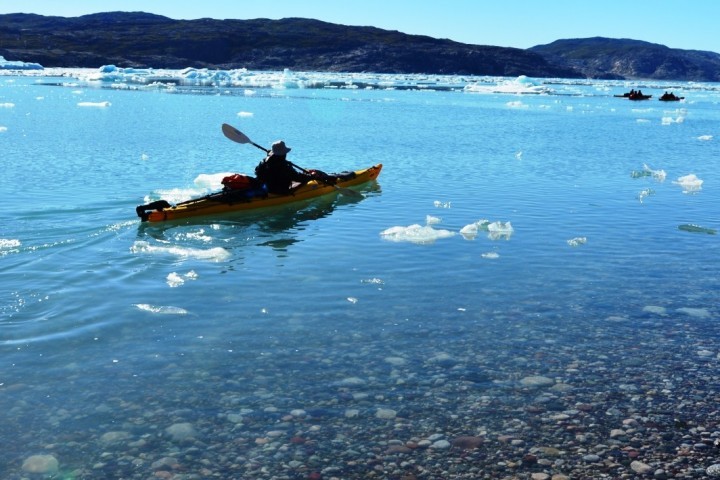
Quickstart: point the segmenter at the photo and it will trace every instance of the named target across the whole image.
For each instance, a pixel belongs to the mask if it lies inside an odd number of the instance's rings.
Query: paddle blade
[[[229,139],[238,143],[245,144],[252,143],[250,139],[244,134],[231,125],[224,123],[222,126],[222,131],[225,136]]]

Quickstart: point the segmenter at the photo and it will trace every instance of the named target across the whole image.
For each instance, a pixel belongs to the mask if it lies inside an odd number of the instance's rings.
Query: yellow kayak
[[[359,192],[347,188],[347,187],[358,186],[376,179],[381,172],[382,164],[378,164],[368,168],[338,175],[330,175],[334,182],[320,179],[314,179],[299,186],[290,193],[281,195],[263,192],[257,189],[239,190],[228,189],[202,197],[172,205],[164,199],[136,207],[136,212],[142,222],[160,222],[178,220],[200,216],[217,215],[235,212],[248,211],[298,202],[337,192],[354,196],[362,196]]]

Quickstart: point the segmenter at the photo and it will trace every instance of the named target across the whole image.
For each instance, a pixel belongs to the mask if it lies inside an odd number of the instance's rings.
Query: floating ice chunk
[[[434,225],[438,224],[442,222],[442,220],[441,218],[429,215],[427,215],[426,218],[426,224],[429,225]]]
[[[514,230],[510,222],[505,222],[497,221],[487,225],[488,234],[488,238],[492,240],[497,240],[502,239],[509,240],[514,231]]]
[[[463,90],[472,93],[495,93],[518,94],[548,94],[553,93],[552,89],[544,85],[537,85],[539,83],[523,74],[515,79],[498,81],[496,85],[483,85],[476,83],[466,85]]]
[[[180,315],[185,315],[189,313],[188,311],[180,307],[170,306],[155,306],[148,304],[135,304],[134,306],[141,310],[157,314]]]
[[[221,247],[210,248],[206,250],[193,248],[188,248],[176,246],[159,246],[151,245],[145,241],[136,241],[131,248],[132,253],[167,254],[185,258],[192,258],[216,262],[220,262],[228,259],[231,255],[228,251]]]
[[[702,233],[714,235],[718,232],[714,229],[705,227],[693,224],[682,224],[678,226],[678,230],[686,231],[692,233]]]
[[[4,239],[0,238],[0,257],[12,253],[18,253],[20,248],[21,244],[20,240],[14,239]]]
[[[7,127],[3,126],[0,126],[0,133],[5,132],[8,130]]]
[[[648,305],[648,306],[643,307],[642,311],[644,312],[651,313],[658,315],[665,316],[667,315],[667,310],[665,307],[659,306]]]
[[[663,117],[661,121],[662,126],[663,125],[670,125],[674,123],[683,123],[684,121],[684,116],[679,116],[675,118],[669,117]]]
[[[103,101],[101,102],[79,102],[77,105],[80,107],[88,107],[105,108],[111,106],[111,103],[108,101]]]
[[[415,224],[405,227],[401,226],[397,226],[386,229],[380,234],[384,239],[395,242],[409,242],[419,244],[430,244],[439,239],[455,236],[455,232],[441,229],[435,229],[431,226],[423,226]]]
[[[677,309],[677,312],[685,314],[693,317],[700,318],[710,318],[711,316],[710,312],[705,308],[697,308],[683,307]]]
[[[482,254],[481,253],[481,257],[487,259],[498,259],[500,255],[496,252],[487,252]]]
[[[521,160],[523,155],[523,153],[522,151],[518,151],[517,153],[516,151],[515,157],[517,160]]]
[[[572,247],[576,247],[587,244],[587,238],[585,237],[576,237],[571,239],[567,240],[567,244]]]
[[[650,123],[650,120],[646,119],[642,119],[642,118],[640,119],[636,119],[636,123]]]
[[[0,56],[0,69],[17,70],[42,70],[45,68],[43,66],[37,63],[32,63],[20,61],[10,61],[6,60],[3,56]]]
[[[714,135],[702,135],[696,138],[699,140],[702,141],[708,141],[712,140],[713,136]]]
[[[13,103],[7,102],[5,103],[0,103],[0,108],[14,108],[15,106],[15,104]]]
[[[147,154],[143,153],[141,155],[141,160],[146,161],[150,158],[149,157]]]
[[[478,235],[478,231],[482,230],[487,231],[490,221],[483,219],[471,224],[466,225],[460,230],[460,234],[467,240],[473,240]]]
[[[666,172],[663,170],[655,170],[650,167],[646,164],[643,164],[643,169],[639,171],[635,170],[631,172],[631,177],[634,178],[651,177],[656,180],[662,183],[666,178]]]
[[[167,276],[166,280],[168,285],[172,288],[177,287],[183,284],[184,284],[185,280],[178,274],[176,272],[172,272]]]
[[[355,297],[347,297],[347,301],[353,304],[356,304],[358,301],[359,300]]]
[[[702,189],[703,180],[699,179],[695,174],[690,174],[678,178],[674,183],[679,185],[683,188],[683,193],[690,194],[696,193]]]
[[[251,112],[241,111],[237,113],[238,118],[239,117],[243,117],[247,118],[255,116],[253,115],[255,114]]]
[[[654,190],[649,188],[641,191],[638,195],[638,199],[642,204],[646,197],[656,194]]]
[[[192,270],[184,275],[181,275],[175,272],[170,273],[167,277],[167,281],[168,285],[172,288],[177,287],[184,284],[186,280],[194,280],[197,278],[197,274]]]
[[[451,208],[451,202],[442,202],[437,200],[435,201],[434,202],[434,206],[437,208]]]

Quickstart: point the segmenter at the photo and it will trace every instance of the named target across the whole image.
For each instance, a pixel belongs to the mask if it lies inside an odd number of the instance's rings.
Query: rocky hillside
[[[179,68],[189,67],[228,68],[243,68],[263,70],[290,69],[312,71],[337,71],[356,72],[500,75],[514,76],[523,74],[537,77],[576,76],[575,72],[549,63],[539,54],[520,49],[472,45],[369,27],[350,27],[310,19],[290,18],[279,20],[258,19],[252,20],[174,20],[153,14],[112,12],[71,18],[18,14],[0,15],[0,54],[8,59],[39,63],[46,67],[96,67],[106,64],[130,67]]]
[[[720,54],[711,52],[675,49],[662,45],[635,40],[594,37],[595,38],[559,40],[550,44],[533,47],[529,50],[541,54],[550,62],[569,68],[575,69],[587,78],[676,80],[695,81],[720,81]]]
[[[256,70],[340,71],[349,72],[452,74],[547,77],[720,81],[720,55],[710,52],[680,50],[636,40],[598,38],[563,40],[525,50],[521,49],[474,45],[369,27],[354,27],[301,18],[240,20],[218,20],[214,19],[180,20],[139,12],[111,12],[70,18],[20,14],[0,14],[0,55],[10,60],[38,63],[46,67],[97,67],[110,64],[124,67],[183,68],[246,68]]]

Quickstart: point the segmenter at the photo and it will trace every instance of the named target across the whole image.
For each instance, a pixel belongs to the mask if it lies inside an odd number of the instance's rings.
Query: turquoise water
[[[4,479],[56,473],[63,478],[151,478],[160,471],[179,478],[367,478],[401,478],[403,471],[424,478],[490,478],[539,471],[577,473],[573,466],[597,445],[623,450],[607,438],[627,418],[649,418],[672,429],[681,410],[683,422],[715,432],[720,419],[710,406],[718,385],[720,280],[718,230],[720,226],[720,87],[714,83],[642,86],[654,99],[640,103],[612,97],[631,88],[623,83],[553,81],[549,93],[524,95],[455,89],[205,88],[151,89],[101,88],[68,79],[0,76],[0,142],[3,159],[0,219],[0,444],[0,470]],[[225,172],[251,173],[263,152],[226,140],[219,129],[225,121],[265,147],[281,138],[292,148],[291,159],[304,167],[336,172],[383,163],[380,179],[361,188],[363,199],[334,195],[289,209],[164,225],[140,224],[134,206],[159,198],[175,202],[211,191]],[[556,419],[537,421],[537,405],[548,415],[565,412],[594,444],[565,440]],[[564,448],[564,463],[523,464],[521,460],[537,446]],[[465,435],[483,438],[485,446],[466,453],[433,442]],[[52,455],[59,465],[42,473],[23,471],[23,462],[34,455]],[[667,87],[687,98],[669,105],[655,100]],[[672,472],[672,460],[647,454],[646,462]],[[706,457],[690,457],[685,469],[709,467]],[[502,435],[518,436],[523,442],[503,450]],[[554,387],[529,385],[534,377],[549,378]],[[474,460],[465,471],[452,473],[467,455]],[[410,445],[410,454],[390,451],[395,444]],[[597,416],[577,408],[593,404]],[[394,228],[398,242],[382,233]]]

